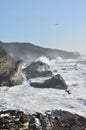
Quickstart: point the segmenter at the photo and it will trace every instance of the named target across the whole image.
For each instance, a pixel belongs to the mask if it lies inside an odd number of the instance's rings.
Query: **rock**
[[[21,123],[25,123],[28,122],[28,116],[24,114],[23,113],[19,120]]]
[[[29,125],[29,119],[30,117],[22,112],[22,111],[9,110],[7,111],[3,111],[5,112],[1,111],[0,114],[0,130],[24,130],[28,129]],[[8,117],[4,116],[9,113]],[[3,115],[1,118],[2,113]]]
[[[64,68],[61,68],[61,70],[66,70],[65,66]]]
[[[66,111],[58,110],[47,111],[44,113],[38,113],[38,112],[34,114],[30,115],[28,115],[21,111],[9,110],[7,111],[1,111],[0,113],[0,130],[86,130],[86,118],[83,117],[76,114],[72,114],[72,113]],[[4,116],[9,113],[8,117]],[[3,117],[1,117],[1,115],[4,113]],[[17,117],[17,121],[16,119]]]
[[[32,62],[28,67],[23,70],[23,71],[25,74],[27,79],[39,77],[43,77],[52,76],[52,72],[48,69],[50,68],[48,64],[40,62],[41,61],[36,61],[38,62]]]
[[[70,91],[66,89],[65,92],[67,92],[70,96],[71,92]]]
[[[65,81],[61,75],[59,74],[56,75],[51,78],[47,80],[44,80],[46,81],[39,83],[41,82],[34,82],[30,83],[31,86],[39,88],[49,88],[62,89],[67,90],[67,85]]]
[[[22,84],[23,79],[21,71],[21,61],[13,58],[14,57],[9,56],[5,56],[5,57],[0,58],[0,86],[12,86]]]

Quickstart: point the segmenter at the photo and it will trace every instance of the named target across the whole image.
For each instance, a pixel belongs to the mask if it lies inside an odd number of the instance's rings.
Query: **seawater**
[[[82,58],[75,60],[71,59],[67,60],[66,59],[58,58],[50,60],[44,57],[39,58],[39,60],[40,60],[49,64],[50,65],[50,69],[53,73],[54,75],[57,74],[61,74],[62,76],[65,80],[71,93],[70,95],[68,94],[63,90],[47,88],[46,89],[36,88],[31,87],[29,84],[30,81],[26,81],[26,79],[22,85],[18,85],[10,88],[5,86],[0,88],[0,110],[14,109],[18,110],[22,110],[26,112],[26,113],[43,112],[47,110],[60,109],[68,111],[79,114],[86,117],[86,58]],[[38,80],[42,81],[46,78],[38,78],[34,79],[30,79],[33,80]],[[38,61],[38,59],[36,60]]]

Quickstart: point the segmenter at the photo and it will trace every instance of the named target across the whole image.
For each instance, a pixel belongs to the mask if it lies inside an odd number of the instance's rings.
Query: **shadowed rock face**
[[[25,74],[27,79],[39,77],[43,77],[52,76],[52,72],[48,69],[50,68],[48,64],[43,63],[39,61],[37,62],[32,62],[28,67],[23,70],[23,71]]]
[[[34,87],[41,88],[49,88],[62,89],[67,90],[67,86],[65,81],[61,75],[59,74],[56,75],[49,79],[44,81],[44,82],[41,83],[37,82],[32,82],[30,85]]]
[[[76,114],[73,114],[69,112],[65,111],[57,110],[51,111],[47,111],[44,113],[38,113],[38,112],[32,115],[29,114],[29,115],[26,114],[21,111],[9,110],[5,111],[1,111],[0,114],[0,130],[86,130],[86,118],[83,117]]]
[[[5,57],[0,58],[0,86],[12,86],[22,84],[23,78],[22,79],[21,68],[21,61],[18,61],[14,59],[14,58],[9,56],[5,56]]]

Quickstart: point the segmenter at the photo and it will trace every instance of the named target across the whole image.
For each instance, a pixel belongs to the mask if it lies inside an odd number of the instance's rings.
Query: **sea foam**
[[[63,60],[63,62],[61,58],[61,60],[50,60],[45,57],[42,57],[38,59],[35,61],[41,60],[39,61],[43,61],[49,64],[50,66],[51,71],[53,71],[54,74],[59,73],[62,75],[66,82],[71,93],[71,95],[69,95],[63,90],[54,89],[48,88],[44,89],[31,87],[29,84],[30,80],[25,80],[22,85],[15,86],[10,88],[5,86],[1,88],[0,89],[0,110],[14,109],[26,111],[24,112],[29,113],[33,113],[39,111],[39,112],[43,112],[47,110],[58,109],[60,109],[68,111],[79,114],[86,117],[86,72],[86,66],[85,64],[81,64],[81,59],[75,60]],[[46,79],[40,78],[36,79],[30,79],[32,80],[41,81]],[[86,59],[82,59],[83,63],[86,63]],[[55,68],[58,71],[54,73]],[[76,64],[76,69],[75,67]]]

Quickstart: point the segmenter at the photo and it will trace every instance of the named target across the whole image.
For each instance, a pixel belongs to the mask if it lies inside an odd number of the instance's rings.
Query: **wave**
[[[50,65],[50,68],[53,73],[60,73],[64,78],[67,83],[68,87],[71,92],[71,95],[68,95],[64,90],[48,89],[34,88],[29,85],[30,80],[41,81],[45,80],[44,78],[32,79],[31,79],[28,81],[25,79],[22,85],[20,85],[13,87],[9,88],[4,86],[5,87],[0,88],[0,109],[2,110],[13,109],[22,110],[28,113],[29,112],[33,113],[38,111],[41,112],[48,110],[56,109],[60,109],[68,111],[82,115],[86,117],[86,86],[86,75],[85,70],[86,72],[86,66],[76,61],[80,61],[85,59],[81,58],[83,59],[74,60],[70,59],[71,60],[65,60],[60,57],[55,58],[57,59],[49,60],[49,58],[43,56],[39,58],[34,62],[41,61]],[[53,72],[56,68],[57,72]],[[74,65],[77,64],[77,66]],[[77,67],[77,69],[74,68]]]
[[[47,64],[49,64],[49,58],[45,57],[46,56],[42,56],[38,58],[34,61],[37,62],[39,61]]]

